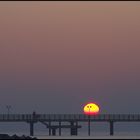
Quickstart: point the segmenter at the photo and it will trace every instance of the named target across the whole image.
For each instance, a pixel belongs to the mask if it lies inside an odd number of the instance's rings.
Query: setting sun
[[[93,103],[88,103],[88,104],[84,106],[84,113],[88,115],[95,115],[99,113],[99,106],[97,104]]]

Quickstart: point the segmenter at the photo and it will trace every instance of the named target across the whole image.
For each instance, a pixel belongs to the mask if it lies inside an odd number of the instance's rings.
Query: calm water
[[[110,136],[109,133],[109,127],[108,123],[92,123],[91,128],[91,135],[89,138],[88,135],[87,123],[81,123],[82,127],[83,128],[80,128],[78,132],[78,136],[70,136],[70,130],[68,129],[62,129],[62,136],[59,136],[58,131],[57,129],[56,136],[48,136],[48,129],[43,125],[39,123],[36,123],[34,127],[34,136],[38,138],[45,139],[49,139],[54,138],[61,139],[65,138],[67,139],[71,138],[82,139],[92,139],[97,138],[95,139],[102,138],[106,139],[117,138],[129,139],[128,138],[140,139],[140,123],[115,123],[114,130],[114,136]],[[11,135],[16,134],[20,136],[24,135],[29,136],[29,124],[27,123],[0,123],[0,133],[3,134],[7,134]]]

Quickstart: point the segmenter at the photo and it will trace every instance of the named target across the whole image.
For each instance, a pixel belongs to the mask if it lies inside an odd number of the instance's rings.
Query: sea
[[[62,127],[62,132],[60,137],[59,134],[58,129],[56,132],[56,136],[49,136],[49,132],[45,125],[40,124],[42,123],[38,123],[34,125],[34,136],[32,137],[35,137],[39,139],[140,139],[140,123],[116,123],[114,126],[114,135],[112,136],[110,136],[109,126],[108,123],[92,123],[91,128],[91,134],[89,137],[88,134],[87,123],[81,123],[82,126],[83,127],[78,130],[78,136],[71,136],[70,133],[70,129],[63,129]],[[0,134],[8,134],[11,136],[15,134],[19,136],[26,135],[24,136],[29,136],[30,134],[30,128],[28,123],[14,123],[10,122],[12,123],[0,123]]]

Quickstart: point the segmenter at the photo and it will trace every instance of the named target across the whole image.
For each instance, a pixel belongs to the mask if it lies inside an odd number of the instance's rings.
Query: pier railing
[[[0,119],[1,123],[3,121],[29,121],[33,120],[40,121],[61,121],[59,120],[64,121],[70,121],[74,120],[79,121],[87,121],[89,120],[89,116],[88,115],[80,114],[38,114],[32,115],[34,114],[0,114]],[[90,116],[90,121],[111,121],[111,120],[115,122],[116,121],[140,121],[140,114],[101,114],[97,115],[94,115]]]

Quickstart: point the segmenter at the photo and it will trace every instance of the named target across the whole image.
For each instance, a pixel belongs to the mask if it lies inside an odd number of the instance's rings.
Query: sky
[[[140,105],[140,48],[140,2],[136,2],[129,1],[125,2],[117,1],[112,2],[94,1],[73,2],[71,1],[32,1],[28,2],[22,1],[12,1],[1,1],[0,4],[0,113],[7,113],[6,105],[12,105],[11,113],[31,113],[35,111],[38,113],[64,113],[83,113],[83,106],[89,102],[96,102],[100,107],[100,113],[140,113],[139,107]]]

